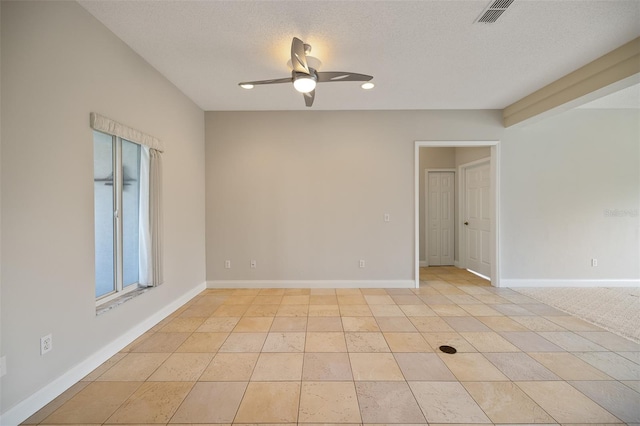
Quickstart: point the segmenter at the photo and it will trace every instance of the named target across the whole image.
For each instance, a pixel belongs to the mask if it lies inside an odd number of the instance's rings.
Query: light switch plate
[[[1,358],[0,356],[0,377],[6,375],[7,371],[7,367],[6,356],[2,356]]]

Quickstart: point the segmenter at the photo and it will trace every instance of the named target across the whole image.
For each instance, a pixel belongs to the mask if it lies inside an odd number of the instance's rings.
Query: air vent
[[[509,7],[513,2],[515,0],[495,0],[492,5],[491,3],[490,9],[505,9]]]
[[[515,0],[495,0],[489,5],[477,20],[476,22],[483,23],[495,23],[498,19],[504,12]]]

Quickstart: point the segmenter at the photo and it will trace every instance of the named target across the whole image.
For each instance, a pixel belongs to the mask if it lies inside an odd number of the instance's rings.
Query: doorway
[[[475,196],[479,195],[476,191],[484,191],[484,196],[480,204],[476,203],[475,208],[485,209],[485,214],[480,214],[480,223],[477,222],[474,215],[473,229],[485,229],[479,234],[473,230],[469,233],[466,244],[456,237],[456,255],[454,265],[462,267],[461,256],[469,253],[476,260],[480,255],[480,264],[484,264],[485,269],[475,267],[476,271],[489,277],[493,286],[500,287],[499,266],[499,162],[500,148],[499,141],[416,141],[414,155],[414,189],[415,222],[414,227],[414,251],[415,285],[418,289],[420,282],[420,266],[428,264],[426,257],[421,263],[421,246],[424,254],[425,246],[430,245],[428,233],[424,231],[427,223],[426,212],[427,205],[421,206],[421,194],[426,192],[428,171],[421,167],[420,158],[420,148],[476,148],[487,147],[490,153],[488,163],[483,166],[478,162],[463,163],[459,166],[469,166],[471,179],[477,179],[478,175],[482,175],[489,188],[475,188]],[[461,236],[466,232],[462,228],[467,220],[462,220],[462,209],[455,217],[454,232]],[[456,175],[457,182],[456,189],[461,196],[463,187],[461,183],[466,170],[461,167]],[[457,204],[463,204],[465,197],[456,196]],[[425,188],[421,188],[420,181],[424,182]],[[481,221],[487,219],[488,223]],[[436,172],[441,170],[429,170]]]

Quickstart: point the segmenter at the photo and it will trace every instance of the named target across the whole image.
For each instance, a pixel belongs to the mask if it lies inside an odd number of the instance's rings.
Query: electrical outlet
[[[231,261],[229,260],[225,260],[225,264],[224,265],[225,269],[231,269]]]
[[[384,216],[384,222],[390,222],[390,215],[389,213],[385,213]]]
[[[592,267],[596,267],[598,266],[598,262],[597,258],[592,258],[591,261],[591,265]]]
[[[7,367],[6,356],[2,356],[1,358],[0,356],[0,377],[6,375],[7,371]]]
[[[41,355],[43,355],[47,353],[52,350],[52,336],[53,335],[49,334],[40,338],[40,345]]]
[[[250,262],[250,266],[251,268],[255,268],[257,267],[257,263],[256,260],[251,260]]]
[[[363,259],[359,260],[359,268],[365,268],[365,260],[361,260]]]

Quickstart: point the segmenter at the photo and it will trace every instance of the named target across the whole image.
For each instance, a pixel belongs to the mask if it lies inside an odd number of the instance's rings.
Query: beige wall
[[[2,251],[2,211],[2,174],[0,168],[0,321],[2,318]],[[3,357],[5,353],[2,341],[2,328],[0,324],[0,358],[2,363],[7,359]],[[1,39],[0,42],[0,100],[2,97],[2,73],[1,60],[2,56]],[[2,163],[2,131],[1,133],[2,125],[2,114],[0,113],[0,167]],[[1,33],[2,11],[2,7],[0,7],[0,35]],[[1,394],[0,397],[0,417],[2,412]],[[0,106],[0,110],[1,112],[1,104]]]
[[[419,140],[458,140],[499,139],[502,131],[499,111],[379,111],[328,112],[306,111],[298,112],[206,112],[207,226],[207,280],[413,280],[414,251],[414,141]],[[226,259],[233,261],[231,270],[223,268]],[[367,261],[364,270],[358,267],[359,258]],[[249,268],[251,259],[257,260],[257,269]],[[390,213],[391,222],[383,222],[384,213]]]
[[[640,203],[640,114],[638,110],[614,110],[576,109],[528,126],[510,128],[505,131],[502,144],[501,197],[501,228],[502,274],[507,285],[518,284],[518,279],[529,285],[558,285],[559,280],[569,280],[577,283],[592,280],[602,286],[603,280],[640,279],[640,220],[638,214]],[[598,267],[590,267],[591,258],[598,258]],[[606,211],[618,211],[619,215],[608,215]]]
[[[0,200],[2,270],[0,355],[7,356],[8,374],[1,379],[1,411],[5,412],[204,281],[209,280],[361,280],[413,280],[414,236],[414,140],[501,140],[501,228],[502,276],[505,281],[571,279],[638,279],[639,227],[638,216],[605,216],[605,210],[633,211],[639,207],[638,111],[573,111],[531,126],[502,130],[500,111],[215,112],[204,113],[75,2],[1,2],[1,149]],[[96,318],[93,291],[93,227],[92,138],[88,123],[89,111],[96,111],[165,140],[165,285]],[[43,357],[38,354],[39,337],[52,332],[55,350]],[[588,267],[590,257],[599,257],[599,268]],[[454,165],[460,164],[464,153],[454,152]],[[366,259],[367,267],[358,269],[358,259]],[[232,269],[223,269],[225,259],[232,260]],[[250,270],[249,260],[256,259],[259,267]],[[392,215],[389,224],[383,221],[384,212]]]
[[[489,146],[482,147],[460,147],[456,148],[455,153],[455,161],[456,167],[468,163],[478,160],[490,157],[491,155],[491,150]]]
[[[2,354],[7,356],[8,373],[1,380],[2,395],[1,408],[5,412],[161,309],[204,282],[205,278],[204,237],[204,113],[171,84],[75,2],[2,2],[1,50],[2,192]],[[94,297],[93,148],[89,117],[92,110],[159,137],[167,144],[164,158],[165,284],[96,318]],[[49,333],[53,334],[53,350],[44,356],[39,355],[39,338]]]

